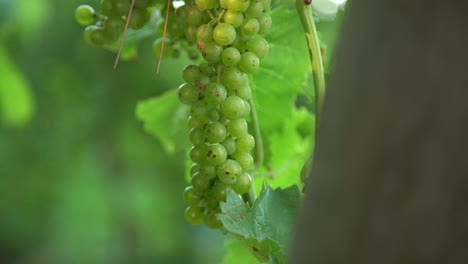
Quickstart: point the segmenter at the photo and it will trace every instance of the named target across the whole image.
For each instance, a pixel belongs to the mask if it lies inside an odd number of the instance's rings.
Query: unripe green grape
[[[210,183],[210,179],[204,177],[204,176],[197,172],[197,173],[194,174],[191,181],[191,184],[195,193],[200,195],[204,193],[210,186],[211,182]]]
[[[219,45],[214,42],[209,42],[205,44],[202,49],[202,54],[206,61],[211,63],[215,63],[219,61],[220,61],[221,55],[223,51],[223,50],[222,46]]]
[[[189,26],[190,25],[198,27],[201,24],[203,23],[205,14],[202,10],[197,7],[197,6],[193,4],[188,6],[187,7],[187,11],[186,20]]]
[[[237,152],[250,152],[253,148],[255,145],[255,140],[253,136],[249,134],[247,134],[237,139],[236,144],[237,142],[236,148],[237,146]]]
[[[207,195],[209,196],[206,196],[204,201],[207,208],[214,210],[219,208],[219,203],[217,199],[212,195]]]
[[[248,125],[245,119],[231,119],[227,127],[227,130],[230,135],[235,138],[238,138],[247,134]]]
[[[221,143],[225,148],[226,150],[228,155],[229,155],[233,154],[236,150],[236,140],[232,137],[228,137]]]
[[[263,4],[264,10],[269,10],[271,6],[271,0],[261,0]]]
[[[248,101],[244,100],[244,104],[245,108],[244,107],[244,112],[241,117],[244,118],[248,117],[250,113],[251,109],[250,104]]]
[[[215,71],[215,67],[214,67],[208,63],[204,62],[205,63],[201,63],[199,66],[200,71],[210,77],[214,75]]]
[[[249,0],[228,0],[228,9],[238,12],[242,12],[246,11],[249,6],[250,2]]]
[[[227,132],[226,127],[222,124],[218,122],[210,122],[205,128],[205,134],[208,141],[208,142],[213,143],[218,143],[223,142],[227,135]]]
[[[213,192],[214,197],[220,202],[226,202],[227,195],[228,193],[231,189],[230,185],[221,183],[219,183],[214,187]]]
[[[246,152],[237,152],[232,155],[232,156],[240,165],[242,167],[243,171],[249,171],[251,168],[252,170],[254,160],[251,154]]]
[[[223,225],[221,221],[219,219],[217,215],[217,214],[221,213],[218,211],[214,211],[212,212],[211,212],[207,215],[205,215],[204,220],[205,225],[209,228],[214,229],[218,229],[222,227]]]
[[[246,52],[240,56],[242,57],[241,58],[239,64],[239,69],[246,73],[250,73],[249,74],[253,73],[257,71],[259,67],[259,58],[252,52]]]
[[[197,206],[200,201],[200,196],[196,194],[192,186],[187,186],[189,187],[186,187],[183,193],[183,198],[186,205],[193,206]]]
[[[180,101],[184,104],[188,105],[192,105],[193,104],[199,100],[199,92],[193,84],[185,83],[178,88],[178,97]]]
[[[234,41],[236,37],[236,31],[234,27],[230,24],[228,23],[220,23],[214,28],[213,33],[213,38],[215,42],[222,46],[226,46],[232,44]]]
[[[225,49],[224,50],[221,56],[222,62],[227,66],[234,66],[238,64],[241,56],[240,51],[233,47],[229,47]]]
[[[228,9],[228,1],[230,0],[219,0],[220,6],[220,7],[224,9]]]
[[[237,68],[235,67],[228,67],[223,70],[223,71],[221,75],[221,83],[228,89],[235,89],[239,86],[246,82],[246,78],[245,73],[244,73]]]
[[[199,55],[198,56],[198,51],[192,49],[188,49],[190,50],[187,50],[187,53],[190,59],[194,61],[196,61],[198,59]]]
[[[207,120],[205,119],[198,119],[191,116],[189,116],[188,121],[189,128],[199,127],[203,127],[207,122]]]
[[[216,7],[217,5],[218,0],[195,0],[195,4],[201,9],[207,11],[212,9]]]
[[[222,183],[229,184],[234,184],[242,173],[242,169],[238,162],[234,160],[230,159],[228,159],[219,165],[217,169],[217,175],[219,179]]]
[[[197,206],[188,206],[185,211],[184,216],[187,222],[193,225],[197,225],[203,222],[204,216],[204,215],[201,209]]]
[[[250,36],[254,35],[258,33],[260,29],[260,25],[259,20],[258,20],[255,18],[246,18],[241,26],[242,33],[243,33]]]
[[[236,119],[241,117],[244,111],[245,105],[244,107],[244,102],[240,97],[236,96],[230,96],[225,99],[225,100],[221,105],[221,113],[230,119]]]
[[[206,101],[208,105],[213,106],[220,104],[225,100],[227,96],[227,92],[225,88],[222,84],[214,82],[215,83],[211,83],[206,87],[205,94],[205,101]]]
[[[108,16],[112,15],[116,15],[115,12],[114,8],[114,4],[113,0],[102,0],[101,3],[101,13],[104,15]]]
[[[257,18],[259,23],[259,29],[258,33],[262,35],[266,35],[271,32],[272,21],[271,16],[268,14],[264,13]]]
[[[170,58],[173,54],[174,51],[170,42],[169,41],[166,37],[165,42],[164,48],[161,59],[166,59]],[[163,44],[162,38],[158,38],[153,42],[153,46],[152,46],[155,57],[159,58],[161,54],[162,42]]]
[[[205,160],[206,146],[203,144],[199,144],[201,145],[192,146],[190,153],[190,159],[194,162],[199,164],[203,164],[207,162]]]
[[[133,29],[139,29],[143,27],[149,20],[150,18],[150,14],[147,9],[139,8],[134,8],[132,12],[132,16],[130,18],[129,27]]]
[[[195,81],[195,86],[200,90],[205,90],[206,86],[211,83],[211,78],[206,75],[200,75],[198,79],[198,80]]]
[[[210,25],[206,24],[202,24],[204,25],[199,26],[197,30],[197,39],[198,41],[207,42],[213,40],[213,29]]]
[[[199,174],[203,177],[207,179],[213,179],[217,177],[216,166],[215,166],[208,164],[204,164],[199,167]]]
[[[218,165],[222,163],[226,160],[227,156],[227,154],[226,150],[224,146],[218,143],[216,143],[209,145],[206,149],[206,160],[212,165]]]
[[[248,51],[252,52],[257,55],[260,59],[264,57],[268,54],[269,49],[269,45],[267,41],[262,37],[256,37],[251,39],[247,42],[246,47]]]
[[[236,183],[232,185],[232,188],[237,194],[242,195],[248,192],[250,189],[252,183],[252,179],[249,173],[245,172],[244,172],[239,178]]]
[[[245,100],[249,100],[251,97],[251,89],[248,83],[244,83],[246,84],[239,86],[236,90],[236,95]]]
[[[201,168],[200,164],[196,163],[194,163],[191,167],[190,172],[190,176],[192,176],[196,173],[200,171],[200,166]]]
[[[215,108],[211,108],[208,113],[208,119],[212,121],[217,121],[221,118],[220,117],[219,111]]]
[[[189,133],[189,137],[192,144],[195,145],[199,145],[205,143],[205,131],[204,129],[200,127],[195,127],[197,128],[192,128]]]
[[[109,16],[104,22],[104,26],[108,31],[113,33],[114,34],[120,35],[120,33],[122,33],[125,28],[125,22],[121,17],[117,16]]]
[[[233,11],[233,10],[228,9],[223,16],[224,23],[225,22],[231,24],[232,26],[236,28],[240,26],[242,24],[244,20],[244,16],[242,13]]]
[[[113,0],[114,2],[114,8],[113,12],[115,15],[124,16],[128,15],[131,5],[131,1],[125,0]],[[135,8],[134,9],[135,11]]]
[[[199,69],[198,66],[191,64],[193,65],[190,65],[186,66],[183,72],[183,79],[188,83],[194,83],[198,78],[199,80],[200,74],[201,74]]]
[[[244,13],[247,18],[255,18],[262,14],[264,9],[263,4],[261,1],[255,1],[250,3],[249,7]]]
[[[192,43],[195,43],[197,39],[197,27],[195,26],[187,26],[185,29],[185,35],[188,41]]]
[[[75,18],[78,23],[85,26],[92,24],[94,20],[94,15],[95,11],[94,10],[91,6],[87,5],[81,5],[77,7],[75,11]]]
[[[103,29],[98,27],[98,28],[93,29],[90,33],[90,39],[92,44],[95,45],[99,46],[104,44],[107,42],[106,37],[106,33]]]
[[[83,33],[83,37],[86,43],[87,43],[91,45],[95,45],[91,37],[93,31],[94,31],[100,28],[94,25],[91,25],[86,27]]]

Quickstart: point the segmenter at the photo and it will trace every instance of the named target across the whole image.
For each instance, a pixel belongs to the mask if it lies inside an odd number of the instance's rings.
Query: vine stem
[[[311,60],[313,77],[314,77],[314,85],[316,105],[316,126],[320,118],[324,100],[325,96],[325,83],[324,70],[319,40],[313,17],[311,5],[312,1],[310,0],[296,0],[296,8],[304,29],[306,38],[308,44],[308,48]]]
[[[250,99],[249,98],[249,102],[251,109],[251,113],[253,128],[253,132],[255,140],[255,169],[259,168],[263,165],[264,155],[263,147],[263,143],[260,126],[256,109],[255,103],[252,95]],[[249,75],[248,79],[249,83],[252,87],[252,90],[256,90],[255,81],[254,83],[253,76]]]

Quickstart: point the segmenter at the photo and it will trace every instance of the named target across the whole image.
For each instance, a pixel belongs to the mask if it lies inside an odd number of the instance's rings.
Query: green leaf
[[[178,149],[188,147],[187,130],[188,130],[187,125],[188,107],[181,104],[178,99],[177,90],[174,89],[160,96],[152,98],[139,102],[136,109],[136,115],[139,120],[144,121],[144,127],[145,131],[151,134],[160,140],[164,147],[169,153],[173,153]]]
[[[250,253],[249,248],[239,240],[235,239],[229,239],[231,240],[226,240],[224,244],[227,253],[224,258],[222,263],[225,264],[240,264],[238,263],[247,264],[257,264],[258,262],[254,256],[254,255]]]
[[[14,126],[22,126],[29,122],[34,114],[35,108],[34,100],[29,82],[20,70],[16,66],[14,62],[1,42],[0,43],[0,75],[2,79],[2,83],[0,86],[0,115],[7,124]]]
[[[238,236],[241,241],[245,244],[260,262],[270,262],[273,258],[281,262],[285,257],[287,249],[291,239],[292,230],[295,217],[298,208],[300,195],[297,186],[292,186],[286,189],[279,188],[274,190],[269,186],[261,192],[251,209],[238,195],[233,192],[229,192],[226,203],[221,203],[222,212],[219,216],[226,230]]]

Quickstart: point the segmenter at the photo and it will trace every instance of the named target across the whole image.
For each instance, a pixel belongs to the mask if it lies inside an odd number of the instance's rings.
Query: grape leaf
[[[258,262],[254,256],[254,255],[249,252],[249,248],[244,245],[240,240],[236,239],[225,240],[224,246],[228,253],[224,256],[222,264],[238,264],[240,263],[245,264],[257,264]]]
[[[151,134],[160,140],[167,152],[172,153],[177,149],[188,146],[187,131],[187,124],[188,108],[180,103],[178,99],[177,90],[171,90],[157,97],[152,98],[139,102],[136,109],[136,115],[139,120],[144,121],[144,128],[146,132]]]
[[[229,192],[226,203],[221,203],[222,214],[218,216],[227,230],[237,236],[250,250],[260,262],[269,262],[273,259],[280,261],[285,258],[287,247],[290,241],[293,224],[298,207],[300,194],[298,189],[295,185],[285,189],[278,188],[274,190],[269,186],[263,190],[251,208],[237,195],[233,192]]]

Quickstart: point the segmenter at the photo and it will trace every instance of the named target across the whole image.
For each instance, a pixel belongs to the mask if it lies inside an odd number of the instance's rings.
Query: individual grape
[[[195,0],[196,5],[201,9],[207,11],[212,9],[216,7],[218,1],[216,0]]]
[[[218,165],[222,163],[226,160],[227,156],[227,154],[226,150],[224,146],[218,143],[214,143],[214,144],[209,145],[206,150],[206,160],[212,165]]]
[[[189,137],[192,144],[195,145],[199,145],[204,143],[205,141],[205,131],[204,129],[200,127],[195,127],[197,128],[192,128],[189,133]]]
[[[204,101],[198,101],[193,104],[190,110],[190,115],[195,118],[203,120],[206,120],[207,118],[208,107]]]
[[[238,138],[244,136],[247,132],[248,125],[245,119],[231,119],[227,127],[227,130],[230,135],[235,138]]]
[[[169,43],[169,39],[166,38],[165,41],[164,49],[162,55],[162,59],[166,59],[171,57],[172,56],[174,51],[170,42]],[[160,56],[162,45],[163,41],[162,38],[157,38],[153,43],[153,52],[155,56],[155,57],[159,58]]]
[[[224,101],[227,96],[227,92],[225,88],[222,84],[214,82],[215,83],[210,83],[207,87],[205,91],[205,99],[208,105],[213,106],[220,104]]]
[[[244,73],[237,68],[235,67],[228,67],[223,70],[223,71],[221,75],[221,83],[228,89],[234,89],[239,86],[246,82],[246,77]]]
[[[216,166],[215,166],[208,164],[204,164],[199,167],[199,172],[201,176],[207,179],[213,179],[217,177]]]
[[[195,43],[197,39],[197,27],[195,26],[189,26],[185,28],[185,35],[188,41],[192,43]]]
[[[221,56],[222,61],[224,65],[229,66],[234,66],[238,64],[241,56],[240,51],[233,47],[229,47],[225,49],[224,50]]]
[[[218,229],[222,227],[223,226],[217,215],[217,214],[221,213],[218,211],[215,211],[211,212],[207,215],[204,218],[204,222],[207,227],[213,229]]]
[[[116,11],[114,9],[114,4],[113,0],[102,0],[101,3],[101,13],[104,15],[108,16],[113,15],[117,15],[113,13]]]
[[[236,96],[230,96],[226,98],[226,100],[222,103],[221,108],[221,113],[227,117],[231,119],[235,119],[241,117],[244,111],[245,105],[244,107],[244,102],[240,97]]]
[[[248,51],[252,52],[257,55],[259,59],[263,58],[264,57],[268,54],[269,49],[269,45],[267,41],[264,38],[260,37],[256,37],[251,39],[247,42],[246,47]]]
[[[232,155],[234,159],[238,162],[243,170],[244,171],[249,171],[253,166],[253,158],[251,154],[246,152],[237,152]]]
[[[75,18],[77,22],[81,25],[87,26],[92,24],[94,20],[94,15],[95,11],[94,10],[91,6],[87,5],[81,5],[77,7],[75,11]]]
[[[228,1],[230,0],[219,0],[220,6],[220,7],[224,9],[228,9]]]
[[[149,20],[150,18],[150,14],[147,9],[139,8],[134,8],[132,12],[132,16],[130,18],[129,27],[133,29],[139,29],[143,27]]]
[[[201,166],[199,164],[195,163],[194,163],[191,168],[190,171],[190,175],[192,176],[197,172],[199,172]]]
[[[206,86],[211,82],[211,78],[206,75],[200,75],[199,78],[195,82],[196,87],[201,90],[205,90]]]
[[[102,28],[96,27],[98,28],[93,28],[91,32],[90,33],[90,39],[92,44],[95,45],[99,46],[104,44],[107,42],[106,37],[106,33]]]
[[[214,121],[218,121],[220,119],[220,115],[218,110],[215,108],[211,108],[208,112],[208,114],[207,115],[209,120]]]
[[[257,17],[263,13],[263,3],[260,1],[254,1],[252,2],[251,2],[248,8],[244,13],[247,19],[248,18],[255,18]]]
[[[183,193],[183,197],[185,204],[191,206],[195,206],[199,204],[200,200],[200,196],[196,194],[192,186],[187,186],[189,187],[186,187]]]
[[[202,49],[202,54],[206,61],[210,62],[211,63],[215,63],[219,61],[220,61],[221,55],[223,51],[223,50],[222,46],[219,45],[214,42],[209,42],[205,44]]]
[[[260,29],[260,24],[258,19],[254,18],[246,18],[241,26],[242,32],[243,33],[250,36],[254,35],[258,33]]]
[[[131,1],[125,0],[112,0],[114,1],[113,10],[113,14],[120,16],[124,16],[128,15],[131,5]],[[134,11],[137,8],[134,8],[133,13]],[[133,14],[132,15],[133,17]]]
[[[198,26],[203,23],[204,19],[205,13],[195,5],[192,4],[192,5],[187,6],[187,11],[186,20],[188,24],[189,25],[194,26]]]
[[[259,29],[258,33],[262,35],[266,35],[266,34],[270,33],[272,24],[272,20],[270,15],[265,13],[264,13],[257,18],[259,23]]]
[[[242,173],[242,169],[238,162],[234,160],[230,159],[228,159],[219,165],[217,169],[217,175],[219,179],[222,183],[229,184],[234,184],[237,180],[237,179]]]
[[[215,42],[222,46],[226,46],[232,44],[234,41],[236,37],[236,31],[232,24],[226,23],[220,23],[214,28],[213,33],[213,38]]]
[[[107,30],[109,32],[112,34],[119,35],[122,33],[125,27],[125,22],[121,17],[117,16],[109,16],[104,22],[104,26]]]
[[[269,10],[271,6],[271,0],[261,0],[263,4],[264,10]]]
[[[250,105],[248,101],[244,100],[244,106],[245,104],[244,112],[241,117],[244,118],[248,117],[250,113],[251,109]]]
[[[189,116],[188,122],[189,128],[202,127],[207,123],[207,120],[203,119],[198,119],[191,116]]]
[[[244,17],[242,13],[234,11],[230,9],[228,9],[225,13],[223,17],[224,22],[231,24],[232,26],[236,28],[240,26],[243,22],[244,21]]]
[[[206,178],[202,175],[199,173],[195,173],[192,178],[191,184],[195,193],[200,194],[204,193],[210,186],[210,179]]]
[[[203,222],[204,215],[201,209],[197,206],[190,206],[186,208],[184,215],[187,222],[193,225],[197,225]]]
[[[83,34],[83,39],[84,37],[85,42],[91,45],[96,45],[91,37],[94,31],[99,29],[100,28],[94,25],[91,25],[86,27]]]
[[[200,71],[210,77],[214,75],[215,73],[215,68],[211,65],[208,63],[201,63],[199,66]]]
[[[208,142],[213,143],[218,143],[223,142],[227,135],[226,126],[218,122],[209,122],[205,129],[205,134],[208,141]]]
[[[190,159],[194,162],[200,164],[206,163],[205,158],[206,148],[204,144],[199,144],[201,145],[192,146],[190,153]]]
[[[197,30],[197,39],[198,41],[207,42],[213,40],[213,29],[210,25],[206,24],[202,24],[204,25],[199,26]]]
[[[200,75],[201,74],[199,69],[198,66],[191,64],[193,65],[190,65],[186,66],[183,72],[183,79],[188,83],[193,83],[197,80],[199,79]]]
[[[257,71],[259,66],[259,58],[252,52],[244,52],[246,53],[242,54],[239,64],[239,69],[246,73],[253,73]]]
[[[231,10],[238,12],[242,12],[246,11],[249,6],[250,2],[249,0],[228,0],[228,9]]]
[[[248,192],[250,189],[252,183],[252,179],[249,173],[245,172],[244,172],[239,178],[236,183],[232,185],[232,188],[237,194],[242,195]]]
[[[231,189],[230,185],[221,183],[219,183],[214,187],[213,192],[214,197],[220,202],[226,202],[226,198],[228,193]]]
[[[243,85],[239,86],[236,90],[236,95],[245,100],[247,100],[251,98],[251,89],[247,82]]]
[[[249,134],[247,134],[237,139],[236,143],[237,143],[236,147],[238,152],[250,152],[253,148],[255,145],[255,140],[253,136]]]
[[[199,92],[194,85],[186,83],[183,83],[178,89],[178,95],[179,99],[182,103],[187,105],[191,105],[198,101],[199,99]]]
[[[236,151],[236,140],[232,137],[227,137],[221,144],[225,147],[227,154],[230,155]]]

